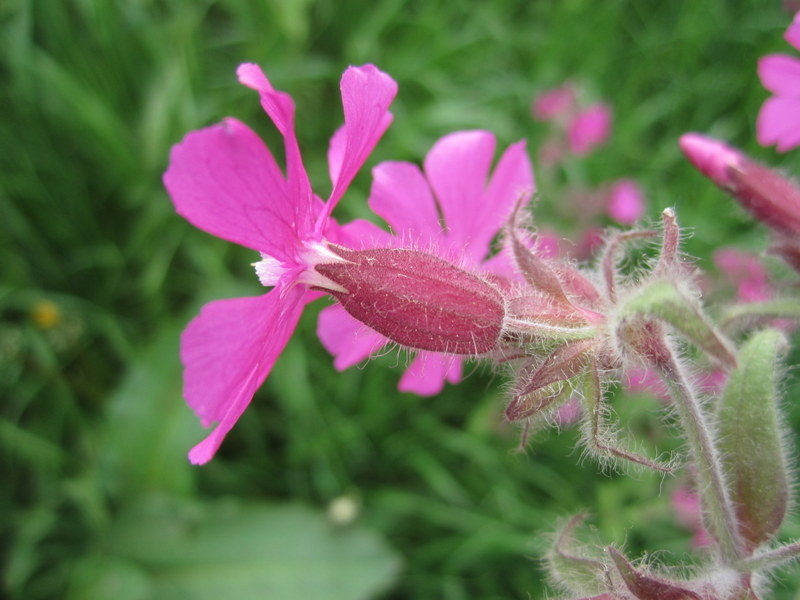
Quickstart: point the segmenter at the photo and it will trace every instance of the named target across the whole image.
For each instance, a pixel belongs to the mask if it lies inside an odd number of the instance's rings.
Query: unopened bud
[[[774,536],[785,517],[789,493],[786,461],[782,447],[777,408],[777,375],[780,355],[785,345],[785,339],[779,331],[768,329],[753,335],[742,347],[739,354],[739,366],[731,372],[719,405],[718,420],[718,436],[723,463],[727,472],[741,534],[750,545],[751,550]]]
[[[393,341],[408,347],[423,350],[465,355],[484,354],[495,347],[502,333],[505,314],[504,300],[497,288],[475,275],[437,257],[419,251],[395,248],[369,249],[356,251],[332,245],[331,250],[345,261],[315,265],[316,271],[335,284],[325,290],[335,297],[351,316]]]
[[[800,189],[791,181],[778,173],[751,160],[742,153],[716,140],[697,134],[684,134],[680,139],[680,146],[683,152],[695,166],[721,188],[731,194],[753,216],[775,230],[791,236],[800,235]]]

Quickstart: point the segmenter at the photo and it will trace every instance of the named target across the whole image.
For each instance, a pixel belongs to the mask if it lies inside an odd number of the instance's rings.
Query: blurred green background
[[[501,146],[526,137],[533,157],[549,130],[529,116],[533,96],[568,79],[579,81],[588,100],[606,100],[615,111],[612,137],[601,153],[567,164],[542,181],[536,224],[573,234],[558,205],[565,186],[593,186],[623,176],[636,178],[647,195],[650,218],[671,204],[693,235],[686,247],[706,268],[713,249],[724,244],[762,252],[768,235],[684,161],[676,148],[678,135],[691,129],[724,138],[764,161],[798,171],[797,152],[782,157],[755,144],[755,117],[766,94],[756,78],[756,60],[767,51],[791,51],[780,37],[791,18],[777,0],[555,1],[378,0],[368,3],[327,0],[5,0],[0,3],[0,531],[1,595],[16,599],[286,598],[485,599],[546,597],[541,554],[559,521],[588,508],[602,543],[625,543],[633,555],[664,548],[666,562],[688,559],[691,533],[676,525],[669,498],[680,480],[603,474],[575,448],[575,432],[538,435],[525,453],[513,453],[519,433],[503,421],[502,378],[481,367],[434,399],[395,392],[405,358],[393,354],[339,375],[314,335],[317,307],[309,311],[263,389],[209,466],[191,468],[184,454],[204,433],[181,399],[177,336],[205,300],[262,293],[250,266],[253,254],[196,230],[176,215],[160,183],[170,147],[189,131],[233,114],[280,148],[254,93],[236,83],[235,67],[243,61],[259,62],[276,87],[294,95],[303,156],[318,194],[327,195],[327,139],[342,120],[337,80],[347,64],[375,63],[399,82],[394,122],[336,212],[341,221],[368,216],[369,168],[384,158],[420,161],[437,137],[456,129],[483,128],[496,132]],[[636,436],[663,450],[676,447],[659,417],[660,403],[644,395],[617,398],[614,407]],[[800,579],[790,568],[776,583],[776,598],[793,598]],[[787,385],[789,421],[798,430],[797,386]],[[800,535],[796,519],[783,528],[786,539]]]

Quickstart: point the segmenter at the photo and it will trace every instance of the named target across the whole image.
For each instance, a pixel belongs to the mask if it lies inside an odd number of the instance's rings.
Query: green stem
[[[711,532],[719,543],[723,559],[730,565],[736,564],[743,556],[743,544],[739,533],[734,509],[724,478],[719,454],[712,440],[707,418],[683,369],[665,339],[653,339],[649,357],[668,387],[697,468],[698,490],[701,496],[703,505],[709,516]]]
[[[774,568],[791,561],[800,558],[800,542],[796,542],[791,544],[770,550],[766,552],[753,556],[747,558],[739,562],[736,566],[740,572],[751,572],[762,569]]]

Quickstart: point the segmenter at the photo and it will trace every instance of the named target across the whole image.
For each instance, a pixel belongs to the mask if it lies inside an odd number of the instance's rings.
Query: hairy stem
[[[710,529],[719,543],[723,559],[730,565],[736,564],[743,555],[743,545],[738,528],[734,509],[724,478],[719,454],[712,440],[707,417],[697,398],[696,394],[679,362],[663,336],[651,340],[651,351],[647,354],[653,365],[659,372],[668,387],[675,406],[692,455],[697,468],[698,486],[704,507],[710,518]]]
[[[791,561],[800,558],[800,542],[794,542],[794,543],[776,548],[770,550],[747,558],[739,562],[735,567],[741,572],[751,572],[762,569],[775,568]]]

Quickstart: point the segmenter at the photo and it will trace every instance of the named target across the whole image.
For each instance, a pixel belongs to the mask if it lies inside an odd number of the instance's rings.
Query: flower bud
[[[776,231],[792,236],[800,235],[800,189],[792,182],[778,173],[752,161],[742,153],[722,143],[698,134],[689,133],[682,136],[680,140],[680,147],[689,159],[701,172],[734,197],[752,215]]]
[[[786,514],[789,491],[786,461],[780,438],[779,417],[777,411],[777,376],[779,357],[786,341],[780,332],[768,329],[755,334],[742,346],[739,355],[739,367],[732,371],[719,405],[718,420],[718,436],[723,464],[727,472],[741,535],[750,545],[751,550],[771,538],[778,530]]]
[[[393,341],[415,349],[464,355],[485,354],[495,347],[502,333],[505,314],[505,302],[497,288],[477,276],[439,258],[419,251],[397,248],[354,250],[331,245],[331,250],[345,260],[315,265],[315,270],[336,285],[322,288],[336,298],[351,316]]]

